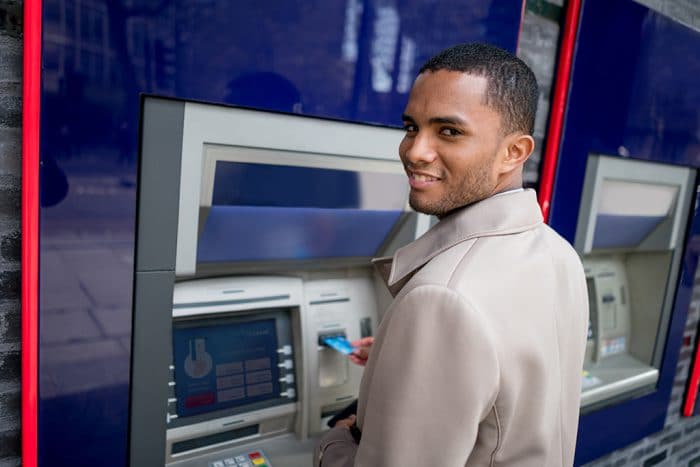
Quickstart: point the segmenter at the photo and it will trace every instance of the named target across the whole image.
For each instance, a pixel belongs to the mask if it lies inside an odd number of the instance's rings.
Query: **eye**
[[[416,125],[411,123],[405,123],[403,127],[405,132],[409,133],[413,133],[417,131],[418,130]]]
[[[461,133],[460,131],[454,128],[450,127],[445,127],[440,129],[440,134],[444,136],[447,136],[452,137],[460,135]]]

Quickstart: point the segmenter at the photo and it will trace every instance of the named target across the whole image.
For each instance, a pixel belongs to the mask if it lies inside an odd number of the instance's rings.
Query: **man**
[[[486,466],[559,467],[572,465],[578,421],[581,376],[588,322],[588,302],[583,268],[574,250],[543,222],[534,191],[522,189],[522,167],[534,148],[532,135],[537,99],[537,83],[531,70],[519,59],[503,50],[482,43],[450,47],[425,63],[415,81],[403,117],[406,133],[398,150],[410,182],[410,205],[417,211],[437,216],[441,221],[418,240],[397,251],[393,258],[374,260],[395,299],[383,318],[370,351],[361,385],[357,417],[340,422],[325,435],[316,453],[321,466],[405,467],[410,466]],[[353,360],[363,359],[360,350]]]

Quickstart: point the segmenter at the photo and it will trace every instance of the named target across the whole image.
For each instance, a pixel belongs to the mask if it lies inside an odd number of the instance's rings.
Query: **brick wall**
[[[558,51],[559,23],[563,18],[563,0],[543,1],[528,1],[519,39],[518,50],[518,56],[531,67],[536,76],[540,89],[540,93],[534,131],[535,145],[535,150],[526,164],[523,175],[525,186],[536,187],[539,176],[541,158],[544,146],[548,120],[548,114]]]
[[[21,328],[19,295],[20,291],[20,227],[21,125],[22,19],[22,1],[0,0],[0,467],[20,466],[20,332]]]

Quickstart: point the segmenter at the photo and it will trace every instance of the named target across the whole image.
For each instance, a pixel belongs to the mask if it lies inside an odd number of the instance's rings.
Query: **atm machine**
[[[575,247],[582,257],[588,285],[590,312],[589,330],[582,383],[582,412],[585,413],[654,391],[657,383],[672,309],[688,216],[695,188],[695,170],[691,168],[593,154],[588,159],[575,242]]]
[[[370,264],[371,257],[388,255],[428,229],[430,219],[407,210],[408,185],[396,150],[404,132],[398,129],[150,97],[143,99],[135,277],[130,422],[130,466],[290,467],[310,465],[316,440],[326,427],[326,421],[356,398],[363,369],[349,363],[347,357],[323,345],[325,336],[343,336],[351,340],[371,335],[391,298]]]

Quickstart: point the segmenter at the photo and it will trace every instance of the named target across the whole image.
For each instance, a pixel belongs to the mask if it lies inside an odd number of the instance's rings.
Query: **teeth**
[[[415,174],[415,173],[411,175],[413,179],[418,181],[425,182],[433,181],[437,180],[436,178],[425,175],[419,174]]]

